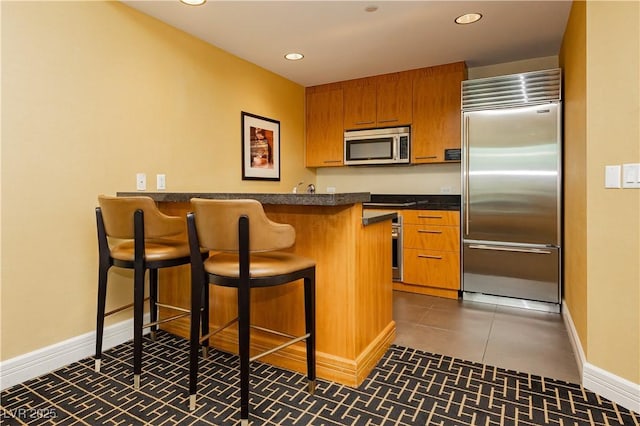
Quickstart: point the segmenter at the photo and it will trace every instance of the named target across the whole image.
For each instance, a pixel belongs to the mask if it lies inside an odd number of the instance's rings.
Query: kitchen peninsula
[[[318,377],[357,387],[372,369],[395,338],[395,323],[392,318],[391,221],[396,213],[380,212],[363,214],[362,203],[370,200],[370,193],[309,194],[146,192],[119,192],[118,196],[146,195],[154,199],[166,214],[184,216],[190,210],[190,198],[229,199],[251,198],[261,202],[268,217],[273,221],[292,225],[296,232],[296,244],[290,251],[317,260],[316,278],[317,370]],[[290,285],[252,290],[252,324],[280,330],[292,334],[302,334],[304,329],[302,281]],[[189,307],[190,272],[188,265],[160,271],[160,279],[165,281],[164,292],[160,296],[160,301]],[[213,330],[236,316],[236,290],[212,285],[210,296],[210,325]],[[301,372],[306,371],[304,346],[297,344],[264,358],[265,362]],[[230,352],[237,352],[237,332],[233,326],[212,338],[212,346]],[[279,343],[275,338],[257,330],[252,330],[252,352],[275,346]],[[187,318],[163,326],[167,331],[187,338],[189,327]]]

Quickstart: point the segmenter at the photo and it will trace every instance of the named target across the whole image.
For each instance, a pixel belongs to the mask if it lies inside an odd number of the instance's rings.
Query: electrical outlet
[[[165,190],[166,188],[166,175],[164,174],[157,174],[156,176],[157,190]]]
[[[142,191],[146,190],[146,174],[144,173],[137,173],[136,176],[136,189],[140,191]]]
[[[440,193],[445,194],[450,194],[452,191],[452,187],[450,186],[442,186],[440,189]]]

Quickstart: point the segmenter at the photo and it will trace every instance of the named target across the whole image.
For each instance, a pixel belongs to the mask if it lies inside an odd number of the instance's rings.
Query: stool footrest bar
[[[311,334],[305,334],[305,335],[295,338],[278,346],[266,351],[259,354],[255,356],[250,358],[250,361],[254,361],[262,357],[270,354],[280,350],[297,342],[307,339],[310,335]]]

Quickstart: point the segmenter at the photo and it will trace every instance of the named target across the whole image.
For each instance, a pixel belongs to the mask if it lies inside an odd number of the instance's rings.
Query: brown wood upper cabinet
[[[458,160],[445,160],[445,149],[459,149],[461,145],[460,111],[461,101],[461,83],[466,77],[466,66],[463,62],[449,64],[315,86],[306,88],[306,167],[322,167],[343,166],[343,134],[344,130],[402,126],[411,125],[411,162],[415,164],[424,163],[439,163]]]
[[[341,87],[324,86],[320,88],[307,88],[306,95],[306,167],[334,167],[343,165],[343,91]]]
[[[409,74],[397,73],[343,82],[344,98],[344,130],[364,128],[389,127],[411,124],[412,114],[412,82]]]
[[[463,62],[439,67],[434,67],[421,70],[417,72],[413,82],[413,110],[412,139],[412,163],[437,163],[448,162],[445,158],[445,149],[461,149],[461,83],[466,77],[466,69]]]

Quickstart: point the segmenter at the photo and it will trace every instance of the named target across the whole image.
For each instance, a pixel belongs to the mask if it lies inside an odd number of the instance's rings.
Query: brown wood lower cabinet
[[[460,247],[459,212],[455,211],[420,210],[406,210],[401,212],[403,219],[403,283],[394,283],[394,289],[457,299],[460,288]]]

